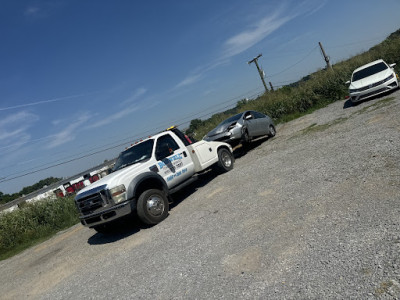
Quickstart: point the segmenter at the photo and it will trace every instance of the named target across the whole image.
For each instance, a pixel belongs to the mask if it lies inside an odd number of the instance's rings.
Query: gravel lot
[[[176,201],[167,219],[157,226],[146,228],[131,225],[117,235],[105,236],[78,225],[62,232],[53,238],[10,259],[0,262],[0,298],[7,299],[301,299],[400,299],[400,90],[392,94],[353,106],[341,101],[291,122],[278,126],[276,138],[256,141],[249,151],[237,150],[235,168],[230,172],[216,177],[210,173],[202,174],[201,179],[175,196]]]

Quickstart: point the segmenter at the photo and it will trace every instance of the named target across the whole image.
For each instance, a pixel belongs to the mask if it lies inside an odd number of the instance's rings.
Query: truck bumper
[[[122,217],[129,214],[133,211],[133,201],[131,200],[104,210],[100,212],[96,212],[92,214],[79,217],[82,225],[89,227],[93,227],[97,225],[104,224]]]

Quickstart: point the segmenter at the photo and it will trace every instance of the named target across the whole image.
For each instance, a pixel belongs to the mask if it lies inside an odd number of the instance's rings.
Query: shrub
[[[49,199],[40,201],[32,204],[25,204],[22,208],[9,213],[0,214],[0,258],[5,258],[15,251],[16,249],[21,250],[26,248],[33,244],[37,241],[50,236],[61,230],[69,227],[79,222],[78,216],[73,197],[59,198],[53,200]]]

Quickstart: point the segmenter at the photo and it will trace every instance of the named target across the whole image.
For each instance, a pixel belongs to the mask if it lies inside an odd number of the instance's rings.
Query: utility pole
[[[259,54],[258,56],[254,58],[250,61],[248,63],[249,65],[254,62],[255,63],[261,79],[265,88],[266,92],[268,93],[267,85],[266,84],[264,80],[263,72],[260,68],[258,64],[258,58],[262,56],[262,54]]]
[[[274,92],[274,90],[273,86],[271,82],[269,82],[270,87],[272,92]]]
[[[329,56],[327,56],[321,43],[320,41],[319,44],[321,50],[324,57],[324,59],[326,63],[327,69],[331,69],[332,71],[332,67],[329,60],[330,60]]]

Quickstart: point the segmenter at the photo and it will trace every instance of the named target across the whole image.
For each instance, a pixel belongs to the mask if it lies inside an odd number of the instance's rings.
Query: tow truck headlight
[[[119,185],[119,186],[112,188],[108,191],[110,191],[110,194],[114,202],[115,203],[117,204],[118,203],[126,200],[126,189],[124,185]]]

